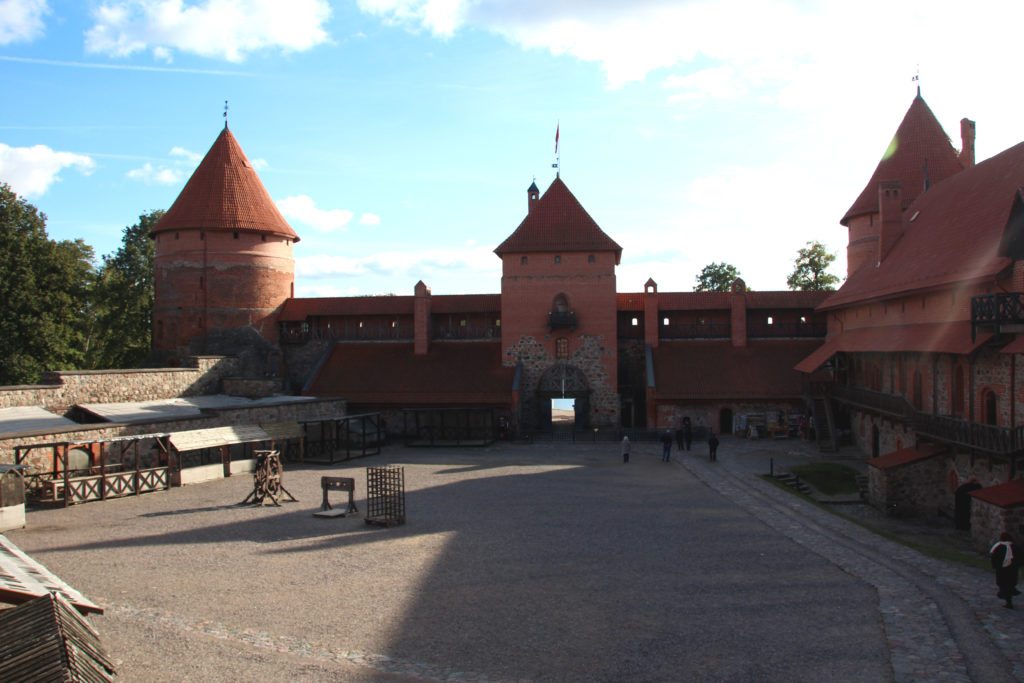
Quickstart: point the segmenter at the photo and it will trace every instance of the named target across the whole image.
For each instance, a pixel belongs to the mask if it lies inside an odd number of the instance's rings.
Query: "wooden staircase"
[[[826,396],[814,396],[813,401],[813,413],[816,439],[820,452],[834,452],[838,450],[835,429],[835,423],[831,403]]]

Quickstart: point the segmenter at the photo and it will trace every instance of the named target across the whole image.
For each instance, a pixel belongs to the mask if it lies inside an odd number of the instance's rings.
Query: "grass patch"
[[[919,535],[910,530],[902,531],[888,529],[842,512],[842,507],[820,503],[811,497],[800,493],[768,475],[760,475],[761,479],[792,495],[796,496],[808,503],[859,526],[881,537],[908,547],[932,558],[981,569],[986,571],[990,571],[990,562],[988,557],[977,552],[954,548],[938,543],[923,542]]]
[[[859,491],[856,479],[858,472],[851,468],[841,464],[823,462],[805,464],[791,467],[788,471],[799,477],[819,492],[828,495],[857,494]]]

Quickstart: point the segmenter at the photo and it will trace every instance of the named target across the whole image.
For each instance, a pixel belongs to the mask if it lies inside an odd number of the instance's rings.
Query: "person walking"
[[[690,451],[693,437],[691,421],[689,417],[684,417],[682,430],[683,434],[683,438],[685,446],[685,450]]]
[[[1004,607],[1013,610],[1012,597],[1020,594],[1016,587],[1018,582],[1021,559],[1020,549],[1014,542],[1009,533],[1003,532],[1000,536],[1000,540],[991,547],[990,556],[992,567],[995,571],[996,582],[999,589],[997,595],[1005,601]]]
[[[713,462],[717,460],[717,451],[719,444],[719,440],[713,431],[711,431],[708,441],[709,451],[709,461]]]
[[[624,463],[628,463],[630,458],[631,447],[631,443],[628,437],[628,435],[624,435],[621,444],[622,455]]]
[[[662,435],[661,440],[663,446],[662,459],[663,462],[669,462],[670,460],[673,437],[671,429],[666,429]]]

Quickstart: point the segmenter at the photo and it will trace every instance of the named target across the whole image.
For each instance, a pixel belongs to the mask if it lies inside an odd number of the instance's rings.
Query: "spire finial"
[[[912,82],[917,82],[917,97],[921,97],[920,76],[920,65],[918,64],[916,68],[915,74],[912,79]]]
[[[559,148],[560,126],[560,121],[556,123],[555,148],[555,163],[552,164],[552,167],[556,169],[556,178],[560,177],[560,157]]]
[[[225,129],[228,129],[228,111],[229,109],[228,100],[224,100],[224,109],[223,113],[224,121],[224,125]]]

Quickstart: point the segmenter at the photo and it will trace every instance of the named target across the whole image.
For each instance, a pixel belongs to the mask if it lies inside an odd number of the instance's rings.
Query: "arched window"
[[[991,390],[986,389],[983,393],[982,398],[983,409],[985,424],[994,426],[998,424],[998,396]]]
[[[962,365],[958,365],[955,369],[953,375],[952,404],[952,414],[957,417],[962,417],[964,413],[964,370]]]
[[[559,313],[565,313],[569,311],[569,303],[565,294],[560,293],[554,297],[552,305],[552,311]]]

